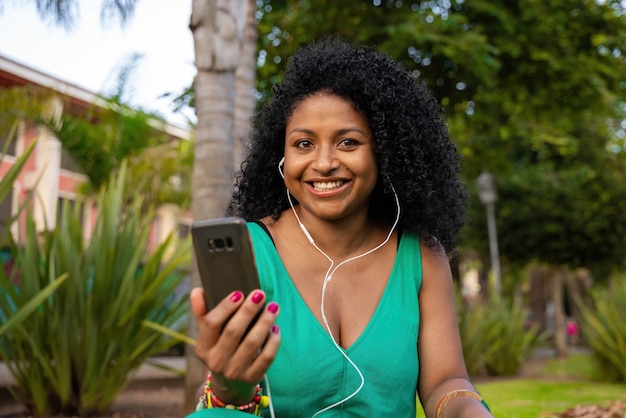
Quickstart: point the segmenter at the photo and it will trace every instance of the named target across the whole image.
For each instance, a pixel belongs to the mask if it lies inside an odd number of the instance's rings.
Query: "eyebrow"
[[[355,127],[352,127],[348,128],[343,128],[336,131],[335,130],[335,135],[344,135],[353,132],[357,132],[363,135],[364,136],[368,136],[367,133],[360,129]],[[309,129],[303,128],[295,128],[293,129],[287,133],[287,135],[291,135],[293,133],[303,133],[309,135],[315,135],[315,132]]]

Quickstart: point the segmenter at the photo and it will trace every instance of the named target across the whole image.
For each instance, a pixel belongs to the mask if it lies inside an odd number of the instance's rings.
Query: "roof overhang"
[[[104,108],[107,108],[107,101],[100,96],[90,91],[78,86],[59,79],[0,55],[0,88],[6,88],[33,85],[52,90],[66,97],[70,100],[71,106],[80,109],[86,109],[93,105]],[[155,120],[152,124],[155,128],[163,130],[168,134],[176,138],[185,139],[190,139],[191,135],[190,131],[180,127],[159,121]]]

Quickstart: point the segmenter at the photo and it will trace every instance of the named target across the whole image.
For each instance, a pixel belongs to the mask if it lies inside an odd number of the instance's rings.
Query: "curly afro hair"
[[[397,211],[390,183],[397,193],[401,208],[400,228],[418,233],[431,245],[440,244],[449,252],[453,250],[458,233],[463,223],[466,190],[459,179],[459,156],[449,137],[445,118],[440,105],[423,83],[416,81],[404,67],[387,56],[367,47],[358,47],[336,37],[329,37],[300,48],[289,62],[282,82],[274,87],[274,99],[253,118],[248,154],[236,179],[236,187],[227,211],[228,215],[239,216],[249,220],[256,220],[268,216],[278,219],[283,211],[289,207],[284,184],[277,167],[283,155],[286,125],[296,106],[304,99],[320,92],[336,95],[352,102],[368,121],[377,143],[376,157],[379,169],[379,180],[370,200],[370,216],[389,225],[393,223]]]

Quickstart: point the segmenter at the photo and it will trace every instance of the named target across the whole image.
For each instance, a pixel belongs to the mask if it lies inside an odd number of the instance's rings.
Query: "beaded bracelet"
[[[262,389],[260,383],[256,387],[255,394],[251,402],[243,405],[238,405],[226,404],[213,393],[211,386],[211,374],[209,371],[205,385],[204,393],[200,398],[196,410],[218,408],[222,408],[236,410],[252,414],[260,417],[262,409],[269,404],[269,399],[267,396],[263,396]]]
[[[466,390],[454,390],[443,395],[439,401],[436,408],[436,418],[442,418],[443,409],[450,401],[458,397],[465,396],[471,397],[480,401],[490,412],[490,409],[486,402],[480,395],[472,391]]]

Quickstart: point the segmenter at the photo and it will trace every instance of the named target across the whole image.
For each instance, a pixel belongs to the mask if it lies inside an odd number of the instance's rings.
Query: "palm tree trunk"
[[[257,39],[256,4],[256,0],[247,0],[246,21],[243,36],[243,41],[242,54],[236,72],[236,96],[235,119],[235,150],[234,159],[235,169],[238,169],[240,165],[245,152],[245,143],[248,139],[250,128],[250,118],[253,114],[255,101],[253,95],[253,90],[255,86],[256,72],[256,45]]]
[[[196,131],[195,156],[192,180],[192,214],[194,220],[223,216],[232,191],[233,183],[235,91],[236,82],[235,73],[240,58],[247,0],[192,0],[192,11],[190,26],[194,39],[197,74],[195,80],[197,126]],[[195,405],[197,389],[203,380],[204,372],[201,362],[196,359],[193,348],[186,347],[187,369],[185,385],[185,412],[190,413]],[[195,258],[193,258],[191,268],[191,287],[201,286]],[[197,338],[198,330],[194,316],[190,314],[189,335],[193,338]]]

